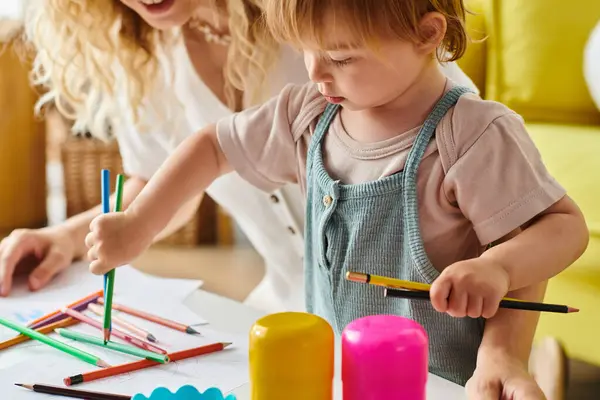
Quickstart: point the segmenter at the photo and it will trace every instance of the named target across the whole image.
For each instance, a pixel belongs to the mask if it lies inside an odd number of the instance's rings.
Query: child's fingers
[[[95,260],[90,263],[89,268],[90,272],[97,275],[103,275],[105,269],[106,271],[106,269],[103,263],[99,260]]]
[[[448,308],[448,301],[450,293],[451,287],[451,282],[447,280],[442,277],[440,277],[433,283],[430,289],[430,295],[431,303],[435,310],[439,312],[447,312]]]
[[[469,298],[466,292],[462,291],[452,290],[450,294],[448,310],[447,312],[454,317],[465,317],[467,314],[467,307]]]
[[[476,318],[481,317],[483,310],[484,303],[484,299],[482,297],[478,296],[469,296],[468,299],[467,311],[467,315],[472,318]]]
[[[96,275],[103,275],[115,268],[110,264],[103,260],[97,259],[99,260],[95,260],[90,263],[89,268],[90,272],[91,272]]]
[[[97,239],[96,234],[93,232],[89,232],[86,236],[84,241],[86,246],[86,247],[91,248],[95,243]]]
[[[488,318],[492,318],[496,313],[499,307],[499,302],[497,302],[490,300],[484,301],[484,302],[482,311],[481,316],[487,319]]]
[[[97,250],[95,246],[91,246],[93,247],[90,247],[87,253],[88,260],[93,261],[97,260],[98,258]]]

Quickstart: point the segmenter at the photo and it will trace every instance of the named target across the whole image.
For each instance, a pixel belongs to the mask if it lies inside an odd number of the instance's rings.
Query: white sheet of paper
[[[0,316],[10,319],[15,322],[24,324],[32,320],[62,307],[101,289],[103,285],[103,277],[94,275],[88,271],[86,263],[77,263],[54,279],[46,288],[36,292],[31,292],[27,287],[24,276],[16,280],[14,289],[8,298],[0,299]],[[113,296],[116,303],[125,298],[131,300],[126,304],[132,307],[142,309],[157,315],[166,316],[172,312],[174,303],[178,305],[175,309],[184,308],[179,306],[185,297],[202,285],[202,281],[192,280],[160,278],[143,273],[130,266],[124,266],[117,269]],[[0,326],[0,341],[5,340],[15,335],[13,331]],[[191,312],[187,324],[193,325],[206,322]]]
[[[154,388],[164,386],[173,391],[184,385],[190,384],[203,391],[210,387],[217,387],[226,393],[248,381],[248,356],[247,337],[218,333],[206,327],[202,331],[202,336],[190,335],[165,328],[155,329],[157,337],[164,339],[164,343],[158,343],[171,352],[217,342],[233,342],[234,344],[223,351],[190,359],[153,367],[122,375],[73,386],[77,389],[134,395],[140,392],[148,396]],[[34,349],[30,348],[10,350],[0,353],[0,360],[7,357],[15,357],[9,368],[5,362],[0,363],[5,368],[0,370],[0,390],[6,398],[13,400],[43,399],[44,395],[36,393],[14,386],[14,383],[38,383],[62,386],[65,377],[95,370],[95,367],[47,346],[38,346]],[[112,365],[138,360],[138,358],[94,346],[59,338],[60,340],[97,355]],[[71,329],[86,333],[99,335],[99,331],[83,325],[78,325]]]
[[[159,316],[187,325],[193,326],[202,333],[205,327],[206,321],[178,301],[172,301],[167,297],[157,297],[151,292],[143,294],[115,294],[114,301],[142,311],[146,311]],[[193,347],[197,336],[185,334],[146,320],[120,312],[114,311],[116,315],[138,327],[146,330],[154,335],[159,341],[164,342],[166,346],[158,345],[168,350],[173,349],[178,350]],[[25,357],[34,357],[39,351],[38,347],[48,347],[36,341],[28,341],[11,348],[0,352],[0,368],[15,364]],[[39,310],[50,304],[50,310],[62,307],[65,303],[47,303],[20,301],[21,308],[17,309]],[[17,311],[7,302],[0,304],[0,315],[19,323],[15,317],[23,311]],[[80,323],[70,328],[95,335],[100,335],[100,330]],[[0,340],[5,340],[14,337],[17,333],[10,329],[0,325]],[[102,319],[89,311],[83,313],[101,322]],[[113,323],[114,328],[127,332],[127,330]]]
[[[10,296],[1,302],[22,300],[46,302],[58,301],[62,302],[75,300],[103,288],[103,276],[98,276],[89,272],[87,263],[80,262],[75,264],[54,278],[46,288],[36,292],[31,292],[27,287],[25,277],[20,277],[15,280],[15,285]],[[123,266],[116,269],[114,295],[119,293],[138,294],[152,293],[156,296],[166,295],[170,300],[180,302],[194,290],[201,286],[202,282],[197,280],[175,279],[164,278],[148,275],[130,266]]]

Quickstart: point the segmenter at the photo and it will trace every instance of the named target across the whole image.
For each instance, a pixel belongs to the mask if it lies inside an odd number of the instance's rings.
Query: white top
[[[246,301],[248,305],[269,312],[275,312],[287,310],[304,311],[303,259],[304,245],[303,235],[304,219],[304,201],[298,185],[289,185],[273,193],[265,193],[251,185],[236,173],[231,173],[218,179],[208,188],[207,193],[232,216],[255,248],[265,260],[266,272],[264,279],[250,295]],[[182,110],[174,116],[178,129],[174,132],[167,132],[168,129],[159,129],[139,134],[133,124],[126,122],[113,128],[119,143],[126,174],[148,180],[180,142],[203,127],[231,114],[230,110],[210,91],[196,73],[182,40],[172,48],[171,57],[175,79],[173,87],[175,95],[184,106]],[[285,46],[282,50],[279,62],[268,76],[270,92],[274,96],[288,83],[305,83],[308,79],[302,55]],[[454,62],[443,67],[447,75],[457,83],[475,88],[472,82]],[[146,112],[143,117],[151,121],[154,117]]]

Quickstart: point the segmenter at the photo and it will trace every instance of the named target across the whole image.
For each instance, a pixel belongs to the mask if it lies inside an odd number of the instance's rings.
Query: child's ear
[[[420,42],[417,44],[419,49],[426,53],[434,52],[441,44],[446,34],[447,28],[447,22],[445,16],[438,12],[429,12],[422,17],[419,26],[419,30]]]

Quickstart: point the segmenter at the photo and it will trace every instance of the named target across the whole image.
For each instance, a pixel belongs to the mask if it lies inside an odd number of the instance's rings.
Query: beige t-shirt
[[[547,171],[535,146],[528,134],[521,117],[500,103],[483,100],[476,95],[468,94],[461,97],[455,107],[448,112],[437,127],[435,139],[429,144],[418,170],[417,184],[420,225],[426,251],[433,264],[439,271],[454,262],[479,256],[488,244],[499,239],[528,221],[563,197],[566,192]],[[306,161],[309,144],[319,118],[327,103],[313,83],[302,85],[287,85],[281,94],[264,104],[233,115],[218,122],[217,129],[219,143],[230,164],[244,179],[266,191],[272,191],[289,182],[299,183],[306,194]],[[420,127],[412,129],[388,140],[372,143],[360,143],[352,139],[345,130],[338,112],[324,139],[323,151],[325,165],[332,178],[350,184],[376,180],[402,170],[408,154]]]

